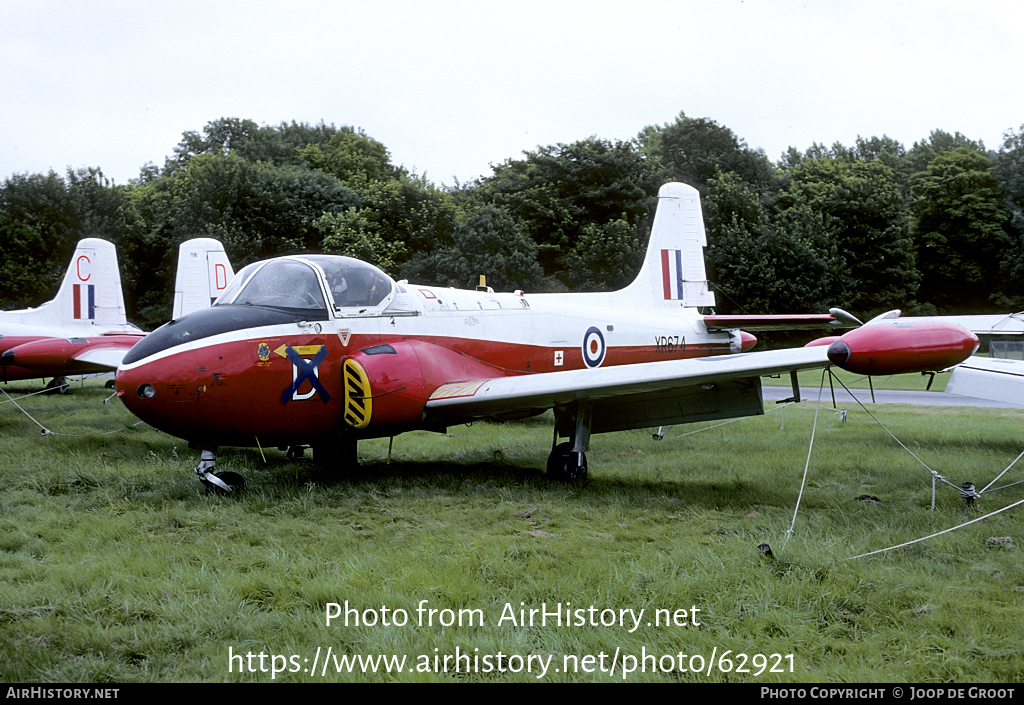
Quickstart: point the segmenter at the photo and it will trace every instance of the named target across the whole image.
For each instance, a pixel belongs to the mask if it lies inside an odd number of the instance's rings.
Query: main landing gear
[[[587,458],[585,454],[589,447],[591,424],[591,407],[586,404],[581,404],[571,409],[556,409],[556,420],[553,438],[553,446],[547,462],[546,473],[552,480],[564,482],[584,482],[588,476]],[[560,436],[572,438],[569,442],[558,442]]]
[[[64,394],[68,392],[69,384],[66,377],[56,377],[46,384],[43,393],[46,394]]]
[[[200,462],[195,468],[195,472],[208,493],[213,492],[219,494],[228,494],[242,490],[244,486],[244,478],[237,473],[228,471],[217,473],[212,472],[216,462],[215,453],[211,450],[202,450]]]
[[[586,480],[588,475],[587,459],[585,453],[573,450],[573,443],[566,442],[555,445],[548,458],[546,469],[547,476],[552,480],[564,482],[582,482]]]

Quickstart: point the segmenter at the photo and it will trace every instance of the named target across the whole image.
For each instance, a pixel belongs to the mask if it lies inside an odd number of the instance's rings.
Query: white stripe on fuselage
[[[609,349],[654,345],[658,336],[677,336],[689,345],[728,342],[728,333],[708,333],[695,309],[679,308],[669,314],[630,310],[612,305],[612,296],[606,293],[582,294],[545,294],[522,297],[512,294],[493,294],[427,287],[408,287],[413,292],[430,292],[435,299],[429,299],[420,294],[405,298],[402,304],[421,303],[418,315],[385,312],[375,316],[344,316],[325,321],[307,321],[233,330],[168,348],[124,367],[130,369],[186,351],[196,351],[222,344],[272,338],[296,339],[318,335],[334,336],[343,330],[353,352],[368,344],[366,336],[383,342],[392,339],[474,340],[488,343],[570,350],[579,348],[589,327],[598,326],[604,332]],[[493,308],[484,308],[479,305],[480,300],[497,303]]]

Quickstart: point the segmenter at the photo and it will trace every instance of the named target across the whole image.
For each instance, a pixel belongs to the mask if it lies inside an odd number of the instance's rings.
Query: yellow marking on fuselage
[[[452,383],[439,386],[428,398],[431,400],[470,396],[474,395],[486,382],[486,380],[480,380],[468,382]]]
[[[314,355],[318,353],[323,346],[321,345],[301,345],[299,346],[289,346],[298,354],[302,356],[309,355]],[[289,347],[287,344],[283,344],[273,351],[276,354],[282,357],[286,357],[286,348]]]
[[[352,359],[346,359],[343,365],[344,402],[344,422],[356,429],[363,429],[369,425],[372,414],[372,402],[370,384],[365,371],[359,363]]]

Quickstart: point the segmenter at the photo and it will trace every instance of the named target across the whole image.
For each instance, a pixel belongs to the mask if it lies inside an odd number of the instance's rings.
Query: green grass
[[[843,385],[851,389],[866,389],[872,386],[877,390],[931,391],[938,392],[944,391],[951,373],[936,373],[932,381],[930,375],[918,374],[907,374],[868,378],[833,367],[832,373],[836,380],[832,383],[835,389],[842,389]],[[810,396],[812,392],[816,393],[823,384],[827,394],[830,383],[828,377],[822,378],[822,370],[806,370],[798,372],[798,380],[804,396]],[[772,386],[789,386],[790,382],[789,375],[764,379],[764,384]]]
[[[217,466],[244,474],[248,489],[239,497],[204,495],[191,470],[198,458],[183,442],[142,426],[96,382],[63,397],[32,397],[18,403],[52,432],[50,436],[9,403],[0,407],[0,679],[6,682],[339,681],[537,681],[537,672],[498,672],[495,655],[552,658],[544,681],[624,681],[622,656],[654,655],[663,672],[631,672],[625,681],[750,682],[1018,682],[1024,670],[1020,641],[1024,588],[1020,508],[895,551],[853,558],[947,529],[1022,499],[1024,485],[986,496],[967,508],[955,490],[941,484],[931,512],[931,475],[863,412],[852,408],[845,421],[825,407],[818,414],[807,482],[800,490],[816,410],[807,402],[687,436],[696,426],[673,427],[659,443],[646,430],[594,436],[590,455],[590,480],[578,486],[547,482],[542,471],[551,439],[550,418],[453,428],[448,435],[413,433],[395,439],[389,465],[387,440],[360,443],[361,467],[337,472],[272,451],[224,448]],[[966,479],[982,488],[1023,450],[1021,411],[879,406],[872,410],[922,461],[957,485]],[[505,611],[568,604],[573,608],[646,611],[640,627],[500,623]],[[318,648],[338,654],[395,655],[407,657],[405,673],[307,673]],[[436,673],[433,662],[457,651],[482,659],[472,673]],[[375,625],[325,624],[327,605],[346,602]],[[739,654],[780,654],[782,672],[756,674],[762,659],[747,660],[741,673]],[[687,626],[646,624],[657,610],[687,610]],[[678,669],[727,652],[729,660],[698,673]],[[562,673],[563,660],[589,656],[591,672]],[[408,624],[381,625],[383,609],[406,611]],[[419,604],[436,611],[433,625],[418,624]],[[997,484],[1021,480],[1022,461]],[[618,649],[616,673],[593,670],[609,663]],[[463,611],[464,624],[440,624]],[[775,558],[758,553],[769,542]]]

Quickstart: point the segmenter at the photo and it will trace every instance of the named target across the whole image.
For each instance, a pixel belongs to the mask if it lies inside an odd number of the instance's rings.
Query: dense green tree
[[[492,205],[485,205],[470,212],[457,221],[450,242],[442,243],[432,250],[419,252],[406,266],[404,273],[413,281],[460,288],[471,288],[477,285],[481,275],[485,276],[487,284],[498,291],[535,290],[542,286],[543,273],[537,259],[537,247],[522,224],[500,208]]]
[[[903,144],[884,135],[880,138],[875,137],[865,140],[858,136],[857,140],[856,153],[858,160],[867,162],[876,161],[888,167],[892,172],[900,189],[905,206],[909,207],[911,197],[910,188],[910,180],[914,167]]]
[[[957,144],[979,146],[957,133],[956,137],[941,131],[934,131],[928,141],[916,143],[911,153],[898,141],[887,136],[864,138],[858,135],[852,148],[835,141],[830,148],[816,142],[802,152],[791,146],[779,161],[779,168],[789,173],[809,161],[836,160],[848,163],[861,162],[880,162],[891,169],[906,203],[910,203],[910,175],[924,168],[938,151],[947,151]]]
[[[916,142],[906,154],[907,168],[908,173],[912,175],[926,170],[928,166],[937,155],[960,149],[967,149],[987,156],[987,152],[982,142],[972,140],[958,132],[951,134],[941,130],[933,130],[930,134],[928,139]]]
[[[575,143],[541,147],[518,160],[508,160],[493,168],[493,175],[480,180],[475,199],[497,206],[522,223],[538,247],[538,259],[546,277],[555,277],[565,286],[576,285],[604,289],[611,282],[594,280],[599,268],[591,255],[599,249],[619,258],[624,248],[642,248],[643,242],[634,233],[647,231],[649,213],[653,208],[659,183],[647,160],[631,142],[612,142],[591,138]],[[634,251],[616,263],[605,263],[604,268],[615,273],[615,280],[632,279],[637,261]]]
[[[162,180],[157,184],[139,189],[137,202],[155,207],[148,221],[170,235],[170,240],[177,241],[183,236],[201,232],[220,238],[234,261],[246,262],[284,252],[315,249],[319,246],[319,234],[310,224],[325,212],[337,212],[360,204],[357,194],[329,175],[295,166],[278,167],[264,162],[252,162],[234,153],[193,156],[186,172]]]
[[[914,208],[918,266],[922,274],[921,297],[945,308],[971,311],[990,306],[991,296],[998,288],[997,282],[1000,260],[1011,243],[1002,226],[1007,217],[1002,205],[1002,196],[988,157],[971,148],[962,147],[937,154],[925,170],[914,175],[910,182],[915,197]]]
[[[997,156],[993,171],[997,178],[1000,188],[1004,195],[1003,206],[1008,216],[1008,221],[1005,226],[1009,241],[1000,265],[1000,296],[1005,304],[1015,310],[1024,309],[1024,124],[1019,131],[1009,130],[1004,136],[1004,143]]]
[[[802,311],[819,311],[832,305],[846,306],[848,271],[836,245],[840,222],[826,213],[813,211],[805,204],[797,205],[779,213],[765,207],[758,195],[735,174],[721,174],[708,182],[704,209],[709,235],[707,258],[710,279],[716,291],[719,312],[788,313]]]
[[[325,143],[312,143],[298,150],[299,154],[310,168],[320,170],[330,174],[346,185],[358,191],[365,189],[373,182],[397,180],[406,175],[404,170],[392,164],[389,152],[383,144],[369,137],[362,131],[346,129],[335,134]]]
[[[297,166],[277,166],[264,162],[252,162],[232,152],[227,153],[192,156],[186,169],[134,188],[129,209],[131,237],[124,242],[126,281],[138,288],[135,304],[137,317],[149,326],[165,319],[179,243],[192,237],[205,236],[220,239],[236,269],[252,261],[290,252],[320,250],[323,231],[314,224],[326,213],[340,213],[361,203],[357,195],[328,174]]]
[[[361,205],[356,212],[349,211],[346,215],[359,223],[358,228],[380,237],[386,242],[400,244],[403,257],[397,262],[400,273],[407,257],[418,252],[427,252],[433,249],[440,243],[450,242],[456,219],[456,208],[450,196],[443,190],[431,184],[421,177],[403,176],[398,179],[383,181],[371,181],[360,191]]]
[[[184,131],[181,140],[165,163],[164,174],[171,175],[186,167],[194,156],[226,154],[233,151],[239,156],[250,161],[262,161],[280,166],[302,164],[302,158],[298,150],[307,146],[324,143],[341,132],[352,132],[352,128],[337,128],[322,122],[317,125],[301,123],[282,123],[277,126],[259,125],[252,120],[236,118],[221,118],[207,123],[201,134],[195,131]]]
[[[166,318],[178,243],[201,234],[222,239],[235,266],[286,252],[320,250],[350,254],[376,263],[397,277],[471,287],[480,273],[497,289],[594,290],[622,287],[634,277],[641,260],[660,184],[674,179],[700,188],[709,241],[709,275],[719,286],[720,309],[735,307],[780,312],[841,305],[865,316],[894,306],[912,310],[923,270],[926,279],[919,298],[945,307],[1024,306],[1024,137],[1010,130],[998,155],[987,153],[982,142],[937,130],[908,150],[890,137],[857,138],[853,146],[813,144],[803,152],[791,147],[776,166],[723,125],[681,114],[670,124],[645,127],[634,141],[620,142],[595,138],[544,147],[494,166],[492,175],[452,189],[440,188],[394,164],[386,147],[357,128],[292,122],[269,126],[234,117],[211,121],[200,131],[186,131],[162,169],[148,163],[127,186],[113,186],[98,169],[69,170],[66,175],[14,175],[0,184],[0,275],[5,283],[0,306],[11,308],[37,304],[52,295],[78,238],[100,236],[118,245],[129,313],[142,325],[154,325]]]
[[[321,248],[325,253],[342,255],[356,258],[376,265],[386,272],[394,273],[398,271],[399,262],[405,259],[406,249],[400,241],[388,240],[382,234],[381,223],[373,218],[372,210],[364,208],[350,208],[340,213],[325,213],[312,224],[322,235]]]
[[[830,148],[816,142],[802,153],[793,146],[785,152],[779,166],[787,170],[799,167],[806,161],[828,159],[841,160],[849,162],[860,161],[868,162],[881,161],[894,170],[896,162],[906,156],[906,150],[903,144],[888,136],[864,138],[858,135],[853,147],[848,147],[836,141]]]
[[[47,174],[15,175],[5,179],[0,190],[0,275],[4,284],[0,298],[3,308],[22,308],[42,302],[46,294],[55,289],[60,278],[56,253],[70,258],[76,235],[73,213],[67,207],[65,182],[54,171]]]
[[[674,122],[660,126],[649,126],[642,131],[639,138],[643,152],[660,164],[664,181],[680,181],[698,188],[702,193],[706,192],[706,184],[720,173],[734,173],[744,182],[760,192],[771,190],[774,183],[774,171],[771,163],[762,150],[752,150],[728,128],[706,118],[690,118],[681,112]]]
[[[620,218],[602,223],[592,223],[584,226],[572,248],[563,258],[565,269],[564,281],[570,290],[587,291],[617,289],[624,287],[633,281],[643,262],[648,235],[647,228],[641,233],[641,227],[630,223],[624,213]]]
[[[97,168],[69,169],[64,179],[51,170],[48,174],[17,174],[5,179],[0,187],[0,281],[5,282],[0,298],[0,308],[22,308],[49,300],[56,292],[77,242],[84,237],[99,237],[118,244],[125,229],[121,209],[126,199],[126,188],[113,185]]]
[[[838,142],[833,143],[831,147],[814,141],[810,146],[802,152],[795,147],[789,147],[782,157],[778,165],[783,171],[790,171],[798,168],[808,161],[834,160],[855,161],[854,151]]]
[[[322,144],[313,144],[298,150],[304,161],[311,169],[331,175],[360,195],[360,205],[331,219],[332,236],[324,245],[337,251],[363,249],[366,255],[390,273],[415,278],[423,273],[414,265],[405,265],[410,256],[422,261],[425,255],[450,245],[456,218],[454,199],[445,191],[393,164],[387,148],[360,130],[344,129]]]
[[[805,207],[816,213],[827,215],[831,224],[841,224],[834,236],[838,254],[846,261],[847,273],[846,306],[863,314],[894,308],[908,308],[915,301],[919,279],[905,205],[896,179],[891,169],[879,161],[867,162],[828,158],[807,161],[789,173],[789,185],[779,200],[781,210]]]

